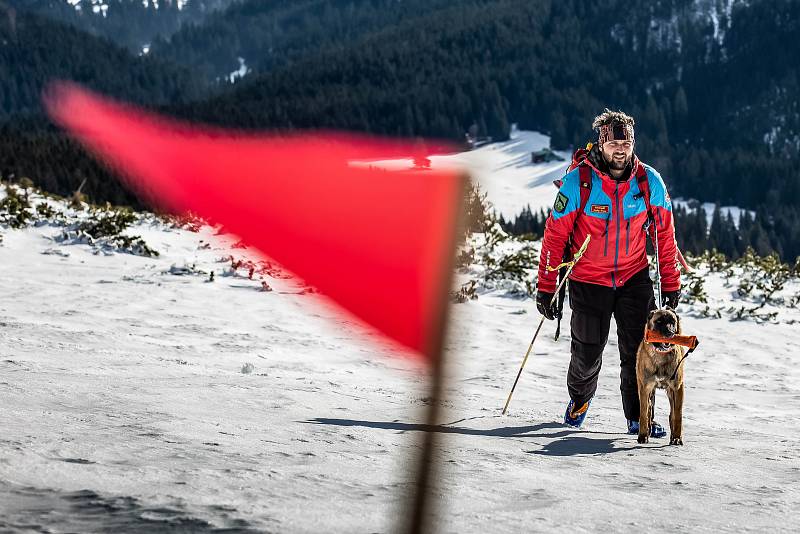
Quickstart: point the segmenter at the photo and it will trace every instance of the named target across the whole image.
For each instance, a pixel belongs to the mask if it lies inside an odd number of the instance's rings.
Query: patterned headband
[[[618,122],[613,122],[613,123],[601,126],[600,128],[598,141],[601,146],[605,143],[611,141],[634,141],[634,130],[631,125]]]

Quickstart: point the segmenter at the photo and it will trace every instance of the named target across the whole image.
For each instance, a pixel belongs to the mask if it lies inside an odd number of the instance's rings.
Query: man
[[[565,415],[564,424],[580,428],[596,390],[603,350],[607,342],[612,315],[617,323],[622,401],[629,433],[638,433],[639,407],[636,373],[636,353],[643,336],[648,312],[656,307],[646,251],[647,233],[657,234],[663,304],[675,308],[679,298],[680,286],[671,202],[664,183],[657,171],[641,162],[634,154],[634,120],[625,113],[606,110],[592,122],[599,135],[597,144],[578,151],[557,195],[554,207],[546,223],[540,260],[536,299],[537,309],[551,321],[559,313],[554,304],[554,293],[557,283],[557,272],[546,269],[561,264],[566,249],[572,255],[590,234],[589,248],[572,270],[568,284],[571,310],[571,357],[567,379],[570,400]],[[653,423],[651,437],[663,437],[666,433],[661,425]]]

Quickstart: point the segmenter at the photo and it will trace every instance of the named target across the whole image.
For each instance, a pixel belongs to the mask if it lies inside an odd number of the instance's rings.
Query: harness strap
[[[694,347],[690,348],[687,352],[681,359],[677,365],[670,379],[671,381],[676,379],[677,373],[684,360],[692,353],[699,344],[699,343],[700,342],[695,340]]]

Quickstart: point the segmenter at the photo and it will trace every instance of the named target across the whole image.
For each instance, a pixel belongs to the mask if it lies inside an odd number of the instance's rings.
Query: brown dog
[[[647,334],[638,347],[636,369],[640,407],[638,443],[648,443],[651,424],[653,420],[655,388],[665,389],[670,403],[670,445],[683,445],[682,436],[682,409],[684,394],[684,383],[683,366],[678,366],[686,349],[679,345],[660,342],[647,342]],[[682,334],[680,320],[677,314],[669,308],[650,311],[645,329],[652,331],[661,338],[669,338]]]

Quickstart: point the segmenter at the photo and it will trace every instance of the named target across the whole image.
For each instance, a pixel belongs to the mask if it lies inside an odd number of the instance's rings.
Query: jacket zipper
[[[608,234],[609,224],[611,219],[611,215],[609,215],[606,219],[605,225],[605,229],[603,235],[605,237],[604,252],[604,257],[607,256],[608,242]]]
[[[615,195],[616,217],[616,231],[617,229],[616,237],[615,250],[614,269],[611,276],[612,278],[612,286],[615,290],[617,288],[616,281],[616,277],[618,265],[619,248],[620,228],[620,220],[619,197],[618,193],[619,183],[615,184]]]
[[[628,255],[629,251],[629,237],[630,219],[628,219],[626,223],[626,233],[625,248],[625,252],[626,256]]]

